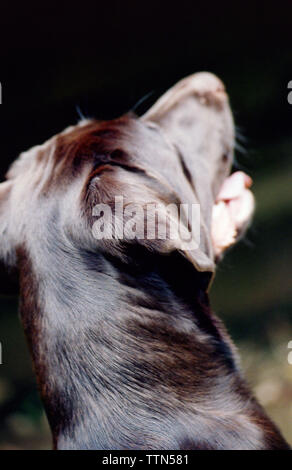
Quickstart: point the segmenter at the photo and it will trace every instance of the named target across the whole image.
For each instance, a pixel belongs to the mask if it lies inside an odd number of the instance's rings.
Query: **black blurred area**
[[[0,172],[3,179],[8,166],[20,152],[43,141],[79,119],[79,115],[107,119],[132,110],[141,115],[164,90],[186,75],[197,71],[206,70],[216,73],[226,84],[238,129],[236,164],[253,175],[258,207],[254,224],[245,241],[234,249],[219,268],[212,295],[214,308],[224,320],[241,350],[245,369],[259,397],[292,444],[292,369],[287,360],[287,343],[292,339],[291,246],[292,106],[288,104],[288,82],[292,80],[291,33],[292,3],[284,2],[201,2],[182,1],[173,3],[148,1],[79,2],[51,2],[44,3],[10,2],[1,7],[0,28],[0,76],[3,103],[0,107]],[[3,363],[0,367],[0,448],[50,448],[49,434],[37,393],[26,346],[16,312],[17,277],[0,268],[0,339],[3,351]]]

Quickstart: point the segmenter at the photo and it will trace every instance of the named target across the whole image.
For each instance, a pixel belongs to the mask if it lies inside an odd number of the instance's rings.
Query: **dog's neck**
[[[186,354],[187,350],[196,348],[203,351],[208,359],[224,360],[226,370],[235,368],[230,347],[210,311],[202,279],[187,260],[176,254],[167,257],[152,255],[143,249],[128,248],[129,256],[128,263],[110,255],[79,250],[72,251],[62,243],[55,243],[54,250],[48,247],[45,260],[29,258],[24,248],[18,250],[21,288],[21,316],[30,345],[40,389],[51,425],[56,447],[74,430],[76,440],[84,447],[92,445],[90,433],[85,432],[87,443],[80,443],[82,439],[79,435],[83,426],[88,429],[105,419],[114,402],[120,402],[126,389],[130,403],[145,392],[145,383],[156,383],[155,367],[160,368],[161,383],[165,382],[169,368],[166,363],[175,355],[182,355],[182,360],[191,367],[192,357]],[[95,442],[94,446],[105,445]]]

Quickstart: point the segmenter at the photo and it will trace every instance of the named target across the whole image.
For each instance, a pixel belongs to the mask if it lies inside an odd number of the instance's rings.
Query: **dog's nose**
[[[227,96],[223,82],[215,75],[211,73],[207,72],[200,72],[185,78],[185,84],[183,79],[181,83],[182,87],[187,87],[190,91],[190,93],[192,89],[194,95],[198,97],[199,100],[202,104],[219,106],[220,107],[227,102]]]
[[[187,77],[181,80],[171,88],[142,116],[141,120],[147,120],[158,121],[164,118],[170,110],[182,103],[189,97],[193,97],[197,99],[199,103],[209,106],[213,106],[220,110],[225,108],[228,103],[228,99],[223,82],[215,75],[209,72],[198,72]]]

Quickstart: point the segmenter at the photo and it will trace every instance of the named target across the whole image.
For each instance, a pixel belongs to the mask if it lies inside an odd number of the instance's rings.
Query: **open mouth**
[[[248,227],[254,211],[255,204],[253,195],[249,188],[252,186],[252,180],[248,175],[241,171],[237,171],[226,178],[220,190],[213,208],[212,219],[212,239],[215,256],[218,260],[225,250],[238,241],[245,232]]]

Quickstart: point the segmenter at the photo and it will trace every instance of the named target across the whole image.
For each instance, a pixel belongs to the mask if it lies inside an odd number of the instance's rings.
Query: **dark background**
[[[215,310],[225,322],[241,352],[244,368],[256,394],[292,445],[292,365],[288,364],[288,341],[292,340],[291,244],[292,148],[292,106],[288,104],[288,82],[292,80],[291,29],[292,5],[287,2],[274,2],[270,5],[264,2],[202,2],[180,1],[175,3],[142,1],[55,3],[10,2],[1,7],[0,30],[0,81],[2,85],[3,103],[0,107],[0,171],[2,180],[9,165],[20,152],[43,141],[79,119],[78,108],[87,117],[112,118],[134,108],[139,115],[145,111],[160,94],[182,77],[196,71],[207,70],[216,73],[226,84],[238,129],[237,166],[251,174],[254,180],[254,191],[257,198],[257,210],[254,223],[244,242],[235,247],[219,268],[211,297]],[[3,363],[0,367],[0,448],[50,448],[50,439],[46,423],[36,390],[31,364],[17,314],[17,284],[0,268],[0,339],[3,351]]]

